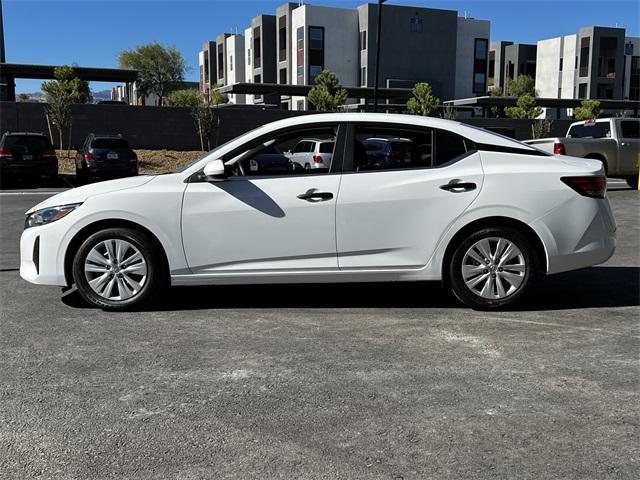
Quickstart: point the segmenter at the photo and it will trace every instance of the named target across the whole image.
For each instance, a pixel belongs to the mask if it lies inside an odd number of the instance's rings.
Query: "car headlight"
[[[76,203],[74,204],[70,204],[46,208],[38,210],[26,216],[24,228],[26,229],[32,227],[48,224],[59,220],[67,215],[81,205],[81,203]]]

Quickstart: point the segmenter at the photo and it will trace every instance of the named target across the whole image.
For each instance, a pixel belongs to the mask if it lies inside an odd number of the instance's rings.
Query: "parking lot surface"
[[[144,312],[110,313],[86,308],[75,291],[62,294],[59,288],[33,286],[18,278],[18,242],[25,210],[52,193],[0,192],[0,479],[71,478],[166,479],[227,478],[581,479],[640,478],[639,400],[639,356],[640,196],[620,185],[608,192],[618,224],[618,251],[605,265],[541,279],[530,297],[515,310],[486,313],[463,308],[437,284],[299,285],[175,288],[159,304]]]

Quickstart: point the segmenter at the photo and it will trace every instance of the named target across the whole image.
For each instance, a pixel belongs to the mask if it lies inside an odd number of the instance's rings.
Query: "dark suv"
[[[86,139],[81,149],[79,149],[76,158],[76,176],[78,181],[82,183],[98,178],[102,179],[134,176],[138,174],[138,163],[137,156],[126,139],[119,135],[106,135],[90,134]]]
[[[0,139],[0,173],[3,183],[14,178],[44,179],[52,184],[58,181],[58,160],[54,149],[48,137],[40,133],[16,132],[5,132]]]

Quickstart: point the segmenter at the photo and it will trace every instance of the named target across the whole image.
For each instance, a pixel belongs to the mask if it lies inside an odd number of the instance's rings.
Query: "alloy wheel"
[[[512,241],[499,237],[487,237],[479,240],[468,249],[464,256],[462,264],[462,277],[467,287],[475,294],[486,299],[503,299],[515,293],[524,281],[527,269],[525,258],[521,250]]]
[[[138,294],[142,289],[147,279],[147,262],[138,248],[128,241],[121,239],[108,239],[98,243],[89,251],[84,264],[84,271],[86,279],[91,289],[102,298],[113,301],[126,300]]]

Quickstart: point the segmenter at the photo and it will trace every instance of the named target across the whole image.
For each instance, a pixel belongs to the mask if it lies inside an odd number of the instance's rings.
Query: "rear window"
[[[334,147],[334,143],[326,142],[328,143],[321,143],[320,146],[319,152],[322,153],[333,153]]]
[[[102,149],[129,149],[129,145],[127,141],[123,139],[109,139],[104,138],[100,139],[96,139],[91,142],[91,148]]]
[[[611,136],[610,127],[610,122],[606,121],[607,122],[587,123],[589,124],[576,125],[572,126],[569,131],[567,136],[570,138],[608,138]]]
[[[622,138],[640,138],[640,121],[621,121]]]
[[[38,152],[51,147],[50,141],[45,136],[9,136],[5,137],[4,148],[12,149],[16,149],[29,152]]]

